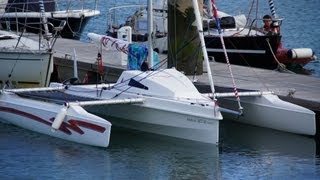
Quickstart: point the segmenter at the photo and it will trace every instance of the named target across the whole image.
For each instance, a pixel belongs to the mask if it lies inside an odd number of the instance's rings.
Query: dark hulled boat
[[[0,13],[0,19],[2,28],[8,30],[19,30],[26,29],[27,32],[35,33],[44,32],[43,27],[39,27],[39,22],[41,21],[42,15],[40,12],[39,0],[8,0],[4,12]],[[82,32],[87,23],[91,18],[100,14],[100,11],[96,10],[88,9],[83,9],[73,10],[69,9],[63,10],[57,10],[57,3],[52,0],[43,0],[45,13],[43,15],[47,18],[50,32],[54,32],[54,27],[59,27],[61,23],[65,21],[67,23],[62,30],[60,35],[65,38],[79,39]]]
[[[274,58],[272,52],[277,52],[278,47],[281,42],[281,34],[271,35],[249,36],[224,36],[224,40],[228,55],[230,63],[233,64],[264,68],[269,69],[275,69],[278,65],[277,61]],[[220,62],[227,62],[223,51],[221,42],[219,36],[213,35],[206,35],[205,39],[208,55],[209,57],[213,57],[215,61]]]

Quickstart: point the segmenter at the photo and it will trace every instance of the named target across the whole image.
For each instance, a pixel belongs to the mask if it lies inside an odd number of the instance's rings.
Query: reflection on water
[[[122,129],[117,129],[116,133],[110,147],[112,152],[115,153],[118,158],[113,159],[113,163],[121,161],[120,166],[128,169],[125,174],[123,171],[115,172],[115,178],[122,174],[125,177],[143,178],[152,177],[158,179],[182,179],[186,178],[189,179],[200,178],[202,179],[207,177],[216,178],[218,175],[219,170],[218,159],[218,147],[215,145],[210,145],[199,143],[193,143],[189,141],[180,140],[161,136],[138,132],[129,132]]]
[[[200,143],[192,143],[189,141],[181,141],[176,139],[155,135],[121,129],[114,128],[112,133],[110,146],[106,149],[93,147],[77,144],[35,133],[9,125],[0,124],[0,142],[1,146],[0,151],[1,155],[0,162],[0,177],[5,178],[13,177],[46,178],[50,177],[61,178],[68,177],[86,179],[98,178],[101,179],[178,179],[217,179],[220,175],[218,149],[217,145],[209,145]]]
[[[267,129],[254,127],[223,121],[220,134],[221,142],[219,146],[198,143],[135,131],[131,131],[113,127],[110,145],[107,149],[82,145],[50,137],[9,125],[0,123],[0,179],[16,178],[20,179],[31,178],[43,179],[44,178],[65,179],[66,177],[74,179],[220,179],[275,178],[288,177],[313,179],[320,176],[319,159],[317,152],[317,145],[314,139],[307,137],[284,133]]]
[[[236,173],[237,177],[275,178],[291,177],[297,179],[316,179],[320,174],[320,168],[319,145],[313,137],[309,137],[282,132],[265,128],[246,125],[225,120],[221,124],[221,141],[220,146],[221,150],[220,156],[222,171],[229,169],[230,173]],[[222,173],[227,178],[230,174]],[[232,168],[234,172],[230,171]]]

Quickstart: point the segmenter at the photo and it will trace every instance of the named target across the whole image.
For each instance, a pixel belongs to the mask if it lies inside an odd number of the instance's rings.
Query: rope
[[[295,74],[295,73],[287,69],[285,65],[278,60],[274,52],[273,51],[268,38],[267,37],[266,41],[271,52],[275,60],[278,64],[278,68],[276,70],[282,71],[290,73]]]
[[[69,19],[68,21],[69,17],[67,17],[67,20],[66,20],[68,28],[70,29],[70,31],[74,37],[79,37],[82,35],[79,33],[82,27],[84,16],[84,15],[80,17],[80,25],[78,26],[78,30],[76,30],[76,31],[72,29],[71,25],[69,23]]]
[[[251,7],[250,5],[249,11],[247,17],[248,20],[247,21],[245,25],[245,27],[247,27],[249,23],[249,18],[250,18],[253,7],[255,0],[252,0]],[[241,32],[245,30],[245,28],[243,28],[243,29],[233,34],[232,36],[236,36],[241,33]]]

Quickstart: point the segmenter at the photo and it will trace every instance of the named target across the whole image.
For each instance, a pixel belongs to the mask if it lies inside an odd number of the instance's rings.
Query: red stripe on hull
[[[82,135],[84,133],[79,126],[96,131],[102,133],[106,130],[106,128],[101,126],[86,122],[80,120],[76,120],[72,119],[67,122],[69,123],[63,122],[61,125],[59,129],[61,131],[65,133],[66,134],[71,135],[72,133],[69,129],[69,128],[78,133]],[[38,122],[42,123],[46,125],[51,126],[54,119],[54,117],[50,118],[50,120],[51,122],[45,120],[39,117],[26,112],[22,111],[12,108],[0,106],[0,111],[7,112],[25,117],[29,119],[34,120]]]

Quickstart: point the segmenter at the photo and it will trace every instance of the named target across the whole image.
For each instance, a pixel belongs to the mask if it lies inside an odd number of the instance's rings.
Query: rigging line
[[[177,4],[176,0],[173,1],[174,5],[173,9],[174,13],[173,12],[174,17],[173,19],[174,21],[175,26],[177,23]],[[177,54],[178,54],[176,51],[175,56],[173,56],[176,64],[175,65],[176,68],[178,65],[177,61],[178,57]],[[174,26],[174,34],[176,38],[177,36],[177,28],[178,27]],[[177,51],[177,42],[175,39],[174,44],[174,50]]]
[[[185,38],[190,41],[185,42],[184,45],[177,50],[176,54],[180,53],[181,51],[191,43],[193,43],[191,42],[198,38],[198,35],[196,35],[192,38]]]
[[[138,73],[138,74],[134,76],[119,83],[114,83],[112,87],[111,88],[121,87],[126,85],[125,83],[136,77],[140,76],[142,74],[146,72],[142,72]],[[138,80],[135,80],[139,82],[146,78],[154,75],[164,70],[165,69],[160,69],[162,70],[154,71],[149,71],[154,73],[150,73],[146,76],[145,77]]]
[[[239,54],[241,58],[246,64],[247,66],[251,67],[251,66],[248,62],[243,56],[242,53],[239,53]],[[227,40],[230,44],[231,44],[234,49],[238,49],[234,44],[228,37]]]
[[[40,30],[40,28],[38,27],[28,25],[28,23],[24,22],[26,23],[17,22],[14,24],[21,25],[24,27],[30,28],[38,30]],[[12,24],[11,21],[9,21],[3,20],[10,23],[8,24]],[[31,23],[34,24],[36,23]],[[26,18],[25,20],[27,20]]]
[[[140,82],[145,79],[149,77],[151,77],[165,70],[166,69],[161,69],[157,71],[148,71],[151,72],[144,77],[138,80],[135,81]],[[120,83],[117,83],[119,84],[123,84],[125,82],[129,81],[134,78],[146,72],[142,72],[132,77],[131,78],[124,81]],[[117,84],[114,84],[114,86],[117,85]],[[126,84],[122,85],[123,86]]]
[[[177,37],[177,30],[176,26],[172,26],[169,25],[168,27],[168,31],[172,30],[172,33],[168,33],[167,38],[169,39],[167,40],[168,46],[168,55],[170,55],[173,60],[173,66],[177,68],[177,41],[170,41],[174,38],[169,38],[172,37]],[[168,16],[168,23],[174,24],[175,25],[177,24],[176,8],[176,0],[168,2],[168,13],[169,15],[169,10],[171,10],[173,9],[172,15],[173,13],[173,18],[169,18]],[[173,22],[173,23],[170,21],[170,22],[169,21],[170,20],[174,21]],[[175,53],[172,52],[176,51]],[[169,28],[170,26],[172,28]]]
[[[24,32],[23,30],[19,36],[17,43],[15,47],[16,50],[19,44],[23,34],[24,34]]]
[[[145,79],[161,72],[165,70],[166,69],[160,69],[162,70],[154,71],[150,71],[150,73],[146,76],[138,80],[136,80],[136,81],[140,82]],[[114,98],[120,95],[125,92],[128,92],[129,89],[133,87],[131,86],[129,86],[129,87],[123,90],[116,94],[113,98]],[[128,81],[134,78],[131,78],[126,81]],[[101,93],[100,96],[102,93],[101,91]],[[140,74],[142,74],[141,72]],[[104,90],[103,88],[102,90]]]
[[[242,114],[243,107],[241,106],[240,99],[236,85],[232,70],[231,65],[229,61],[228,56],[224,42],[223,36],[221,31],[220,22],[220,18],[218,16],[217,9],[215,5],[215,1],[214,0],[210,0],[212,1],[212,6],[214,13],[214,15],[218,29],[218,30],[220,37],[221,43],[224,50],[224,52],[228,67],[230,72],[230,77],[231,75],[234,91],[234,93],[238,103],[240,114]]]
[[[256,0],[252,0],[251,7],[250,5],[249,11],[247,16],[247,20],[245,26],[243,27],[247,27],[249,24],[249,17],[251,16],[252,8],[253,10],[254,1]],[[243,29],[233,34],[232,36],[235,36],[239,34],[243,31],[244,31],[245,28],[243,28]]]
[[[200,104],[201,103],[203,102],[203,99],[196,98],[184,97],[174,97],[170,96],[158,95],[153,95],[140,93],[129,91],[126,90],[126,92],[135,94],[140,95],[142,95],[152,97],[160,98],[173,99],[178,99],[183,100],[187,102],[191,100],[195,100],[196,102]],[[121,91],[118,89],[117,89],[117,90]],[[116,95],[115,97],[117,97]],[[113,96],[112,98],[114,98]]]
[[[80,18],[80,23],[78,27],[78,30],[76,31],[73,30],[68,20],[70,18],[68,17],[67,16],[67,21],[66,21],[68,26],[70,30],[73,34],[75,36],[80,36],[79,33],[81,29],[84,18],[85,18],[83,14]]]
[[[183,46],[178,49],[176,48],[177,49],[176,54],[178,55],[181,51],[182,53],[182,50],[190,44],[196,39],[197,39],[198,35],[196,35],[192,38],[187,37],[191,31],[192,26],[193,22],[190,22],[191,18],[187,18],[189,19],[185,19],[189,22],[187,27],[187,31],[185,33],[184,38],[181,38],[185,41],[182,42]],[[176,8],[173,10],[175,11],[174,16],[176,19]],[[176,59],[175,61],[177,64],[178,60],[177,62],[177,57],[174,59]],[[176,63],[176,65],[175,68],[177,65]]]
[[[198,62],[199,61],[195,61],[195,67],[194,65],[195,69],[194,67],[193,81],[196,81],[196,74],[198,67]],[[200,53],[201,42],[199,42],[199,45],[197,49],[194,54],[194,57],[195,59],[197,55],[201,54]],[[199,59],[202,61],[202,58],[198,58],[196,59],[200,60]]]
[[[187,24],[187,30],[184,34],[184,38],[183,38],[187,43],[189,38],[187,37],[189,34],[190,31],[192,34],[192,27],[191,29],[193,21],[192,23],[191,20],[193,19],[189,18],[187,18],[191,16],[187,16],[187,17],[185,20],[190,23]],[[188,44],[192,42],[190,40]]]
[[[19,54],[16,60],[15,61],[15,62],[12,68],[11,69],[10,73],[8,74],[8,78],[6,82],[6,84],[8,84],[12,76],[12,74],[17,64],[19,59],[20,59],[21,54],[19,52]]]
[[[252,72],[256,75],[257,79],[261,82],[264,88],[268,89],[268,88],[265,83],[260,79],[262,79],[259,75],[255,70],[248,62],[243,56],[240,52],[239,54],[241,58],[246,64]],[[237,49],[237,48],[234,44],[230,39],[227,39],[229,43],[233,46],[233,48]]]
[[[157,68],[154,67],[158,66],[158,68],[157,69],[158,69],[164,65],[165,65],[168,59],[167,57],[161,60],[161,61],[154,65],[153,69],[157,70],[155,69]]]
[[[256,5],[256,17],[255,18],[257,19],[258,18],[259,4],[259,0],[257,0]],[[255,23],[255,25],[257,28],[257,20]],[[258,33],[256,30],[256,35]]]

